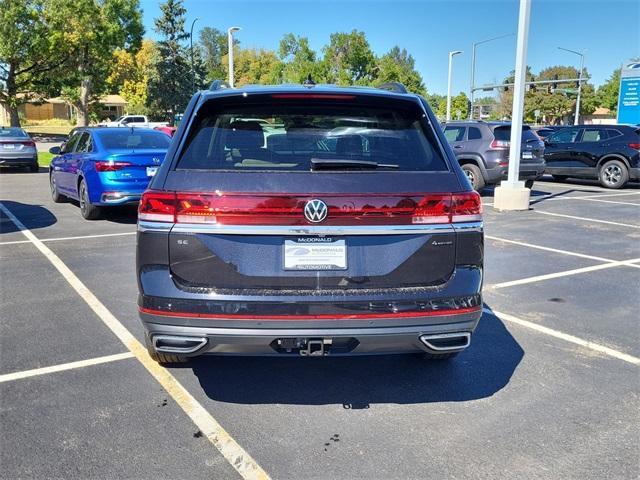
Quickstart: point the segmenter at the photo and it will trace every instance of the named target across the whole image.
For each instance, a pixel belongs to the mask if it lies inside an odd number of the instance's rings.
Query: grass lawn
[[[40,134],[63,135],[68,135],[72,128],[74,128],[73,126],[63,125],[64,126],[52,125],[40,125],[36,126],[27,126],[23,127],[25,131],[31,134]]]
[[[48,152],[38,152],[38,162],[41,168],[42,167],[48,167],[54,155]]]

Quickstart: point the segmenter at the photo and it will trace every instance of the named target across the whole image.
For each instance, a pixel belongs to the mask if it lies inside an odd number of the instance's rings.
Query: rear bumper
[[[27,156],[14,158],[10,157],[0,157],[0,167],[23,166],[29,166],[37,164],[38,160],[37,155]]]
[[[429,318],[425,318],[422,325],[382,327],[334,328],[320,328],[310,325],[305,328],[233,328],[203,327],[154,323],[154,317],[141,313],[141,318],[151,345],[156,339],[157,350],[166,353],[178,353],[191,357],[209,354],[221,355],[296,356],[304,355],[305,349],[309,341],[323,342],[323,354],[332,356],[410,353],[428,352],[433,353],[443,353],[460,351],[468,346],[470,335],[476,327],[481,315],[479,311],[460,315],[452,315],[442,319],[444,323],[428,324]],[[157,341],[157,338],[181,338],[191,338],[197,350],[186,353],[174,350],[169,346]],[[447,334],[456,334],[455,338],[460,338],[460,342],[443,347],[437,343],[443,335],[447,338]]]
[[[131,204],[135,204],[139,203],[142,193],[143,192],[130,192],[108,191],[104,191],[100,197],[100,201],[97,205],[105,206],[120,205]]]
[[[545,168],[545,163],[537,163],[533,164],[520,164],[519,180],[535,180],[539,178],[544,174]],[[486,170],[487,176],[486,183],[498,183],[502,180],[507,179],[508,175],[508,167],[499,167],[491,168]]]
[[[630,168],[629,171],[629,175],[631,180],[640,180],[640,168]]]

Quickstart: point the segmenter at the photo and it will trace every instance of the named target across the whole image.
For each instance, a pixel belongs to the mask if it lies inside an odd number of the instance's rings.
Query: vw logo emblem
[[[321,200],[317,199],[313,199],[308,201],[305,205],[304,210],[304,215],[306,219],[310,222],[317,223],[322,222],[327,216],[328,212],[328,208],[325,202]]]
[[[160,164],[161,161],[160,158],[155,157],[153,158],[152,159],[153,163],[156,164]]]

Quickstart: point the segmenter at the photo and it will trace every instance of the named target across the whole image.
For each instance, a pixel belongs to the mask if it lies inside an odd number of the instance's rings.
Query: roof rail
[[[406,88],[402,83],[398,82],[386,82],[376,87],[379,89],[381,89],[396,93],[404,93],[404,94],[408,93],[407,89]]]
[[[229,84],[226,82],[222,80],[215,80],[209,85],[209,90],[212,91],[223,89],[231,88]]]

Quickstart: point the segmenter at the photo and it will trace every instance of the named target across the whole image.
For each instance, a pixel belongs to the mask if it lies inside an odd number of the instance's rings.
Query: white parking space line
[[[565,199],[578,200],[596,202],[606,203],[611,204],[615,204],[628,205],[633,206],[640,207],[640,204],[628,202],[615,201],[611,200],[605,200],[601,198],[592,198],[572,197],[568,197]]]
[[[99,238],[109,237],[128,236],[134,235],[137,233],[135,232],[127,232],[104,234],[86,235],[80,236],[62,237],[58,237],[46,239],[42,239],[39,241],[46,242],[50,242],[72,240]],[[15,241],[0,242],[0,245],[10,245],[28,243],[32,243],[31,240],[21,240]]]
[[[84,360],[72,362],[39,368],[5,374],[0,375],[0,383],[22,379],[42,375],[65,371],[75,369],[117,361],[134,357],[133,353],[129,352],[125,352],[123,353],[105,356]]]
[[[149,357],[147,350],[131,333],[82,282],[67,266],[61,259],[28,229],[20,221],[1,201],[0,209],[51,263],[78,294],[103,322],[145,367],[189,417],[200,430],[244,479],[266,479],[270,478],[267,474],[255,461],[226,431],[217,421],[177,380],[172,374]]]
[[[589,218],[551,212],[537,210],[533,210],[537,213],[547,215],[560,217],[573,219],[585,221],[596,223],[600,223],[631,228],[640,229],[640,225],[636,225],[624,223]]]
[[[564,197],[560,196],[555,196],[547,200],[552,200],[557,201],[555,200],[576,199],[586,199],[599,198],[614,197],[634,195],[640,195],[640,191],[635,191],[633,192],[626,192],[614,193],[598,194],[579,196],[568,196]],[[539,195],[542,196],[550,196],[548,195]],[[553,195],[560,195],[558,194],[550,194]]]
[[[529,321],[501,312],[492,310],[484,307],[483,311],[500,319],[509,322],[534,330],[540,333],[548,335],[586,348],[635,365],[640,365],[640,358],[636,357],[614,349],[591,341],[585,340],[575,336]]]
[[[586,267],[548,274],[541,275],[490,285],[489,288],[497,289],[532,283],[552,279],[601,270],[615,267],[626,266],[640,268],[640,265],[636,265],[632,262],[638,262],[640,258],[623,261],[620,261],[605,263],[598,265]]]
[[[484,235],[486,239],[512,244],[545,251],[588,259],[602,262],[613,263],[617,262],[616,260],[574,252],[537,245],[524,242],[506,239],[504,238],[487,235]]]

